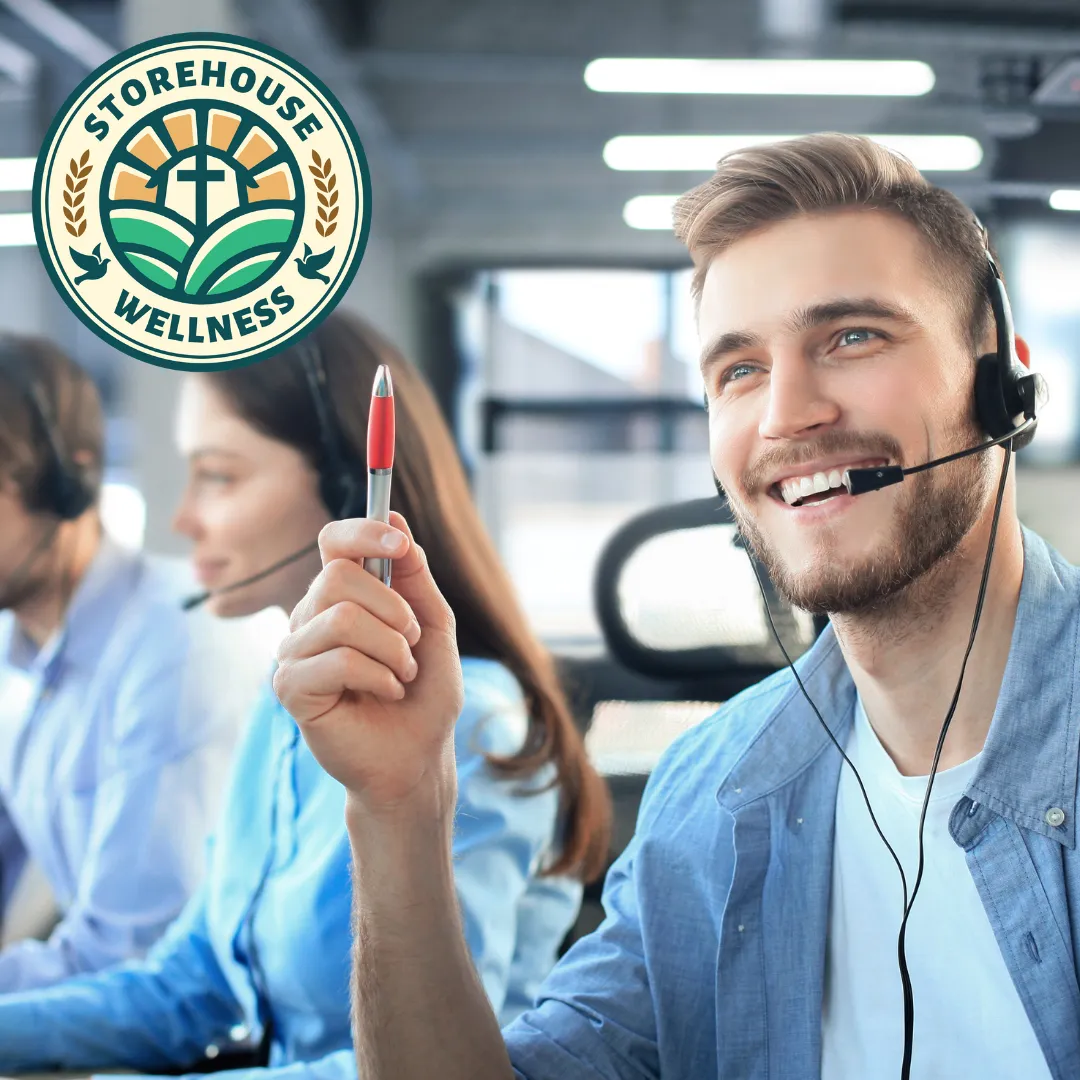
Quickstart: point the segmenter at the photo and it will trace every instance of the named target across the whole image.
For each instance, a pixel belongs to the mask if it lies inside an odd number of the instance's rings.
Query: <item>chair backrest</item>
[[[685,684],[690,682],[707,691],[727,691],[734,682],[757,681],[783,664],[783,655],[774,641],[750,558],[725,500],[706,498],[658,508],[629,520],[609,541],[599,561],[593,598],[608,649],[623,666],[638,674]],[[757,564],[774,624],[792,658],[808,649],[824,624],[780,599],[764,568]],[[723,700],[727,695],[711,694],[704,699]]]

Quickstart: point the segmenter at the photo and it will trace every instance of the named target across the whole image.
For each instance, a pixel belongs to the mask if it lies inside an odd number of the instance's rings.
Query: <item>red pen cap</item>
[[[385,365],[380,365],[376,373],[370,407],[367,437],[367,463],[369,469],[390,469],[393,465],[395,440],[395,418],[393,388],[389,368]]]

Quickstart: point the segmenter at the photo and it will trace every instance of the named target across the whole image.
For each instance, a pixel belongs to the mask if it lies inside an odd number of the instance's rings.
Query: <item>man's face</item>
[[[45,549],[53,531],[40,515],[33,514],[27,510],[14,482],[0,478],[0,611],[20,605],[36,593],[47,579],[49,572],[48,561],[45,557]]]
[[[831,492],[799,499],[799,478],[821,474],[835,488],[845,468],[889,463],[910,466],[974,444],[983,438],[973,419],[974,362],[956,302],[930,267],[917,231],[901,219],[877,211],[846,211],[797,218],[768,227],[734,244],[713,261],[705,278],[699,313],[703,373],[709,402],[711,459],[741,530],[787,600],[809,611],[836,613],[870,612],[892,598],[956,548],[983,511],[992,483],[992,454],[980,454],[907,478],[903,483],[856,497]]]

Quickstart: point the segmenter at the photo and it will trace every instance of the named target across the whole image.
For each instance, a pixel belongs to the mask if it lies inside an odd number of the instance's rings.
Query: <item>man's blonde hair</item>
[[[985,291],[987,263],[983,237],[970,210],[953,194],[930,184],[908,159],[866,138],[829,132],[734,151],[721,159],[712,178],[680,197],[674,208],[675,235],[687,245],[695,265],[692,288],[695,299],[699,300],[709,263],[733,243],[764,227],[800,215],[855,208],[889,212],[914,225],[922,238],[930,266],[938,275],[944,288],[959,299],[958,312],[972,348],[977,349],[987,329],[991,313]]]

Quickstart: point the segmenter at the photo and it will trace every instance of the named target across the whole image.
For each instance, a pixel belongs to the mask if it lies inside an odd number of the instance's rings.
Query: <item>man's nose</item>
[[[826,392],[810,361],[800,354],[787,353],[775,356],[770,372],[767,405],[759,427],[759,433],[762,438],[777,439],[798,439],[837,422],[840,414],[839,406]]]

